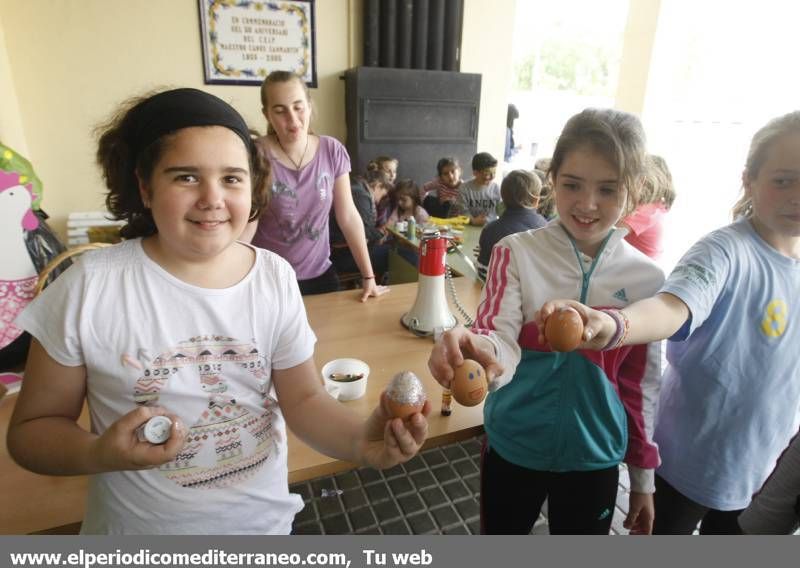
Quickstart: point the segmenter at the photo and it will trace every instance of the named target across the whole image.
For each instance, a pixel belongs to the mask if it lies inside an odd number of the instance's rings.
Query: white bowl
[[[369,366],[363,361],[352,358],[342,358],[327,362],[322,368],[321,372],[327,392],[340,401],[347,401],[359,398],[365,394],[367,386],[367,381],[370,370]],[[364,374],[361,379],[348,382],[342,382],[333,380],[329,377],[335,373],[359,375],[357,374]]]

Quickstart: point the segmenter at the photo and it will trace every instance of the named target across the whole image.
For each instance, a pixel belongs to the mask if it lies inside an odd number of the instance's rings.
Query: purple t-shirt
[[[349,156],[343,145],[335,139],[327,136],[319,136],[319,148],[312,161],[297,172],[282,165],[267,151],[272,167],[272,193],[269,206],[263,213],[252,241],[253,245],[273,251],[287,260],[293,267],[299,280],[311,279],[321,275],[330,267],[329,217],[333,201],[333,191],[335,179],[350,172],[351,165]],[[266,148],[266,141],[262,138],[259,142],[262,148]]]

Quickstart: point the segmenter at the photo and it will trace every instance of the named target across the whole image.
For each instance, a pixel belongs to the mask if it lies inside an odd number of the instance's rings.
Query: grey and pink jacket
[[[496,379],[484,409],[484,422],[490,446],[508,461],[530,469],[555,472],[596,470],[611,467],[624,460],[629,466],[632,491],[654,492],[654,470],[660,463],[658,449],[652,439],[661,373],[661,342],[602,351],[554,352],[539,342],[533,315],[548,299],[574,299],[596,308],[621,307],[656,294],[665,280],[662,270],[651,260],[623,240],[625,230],[612,229],[594,259],[582,254],[557,219],[543,228],[507,236],[494,247],[474,330],[491,340],[505,373]]]

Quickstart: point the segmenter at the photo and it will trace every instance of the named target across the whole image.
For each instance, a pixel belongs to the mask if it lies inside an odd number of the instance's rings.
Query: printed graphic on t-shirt
[[[673,275],[680,275],[688,279],[695,284],[700,284],[704,287],[714,286],[716,282],[716,278],[715,274],[702,265],[693,263],[677,265],[673,271]]]
[[[305,215],[300,218],[296,217],[300,204],[299,197],[296,189],[281,181],[277,180],[272,184],[272,202],[270,208],[273,219],[269,222],[275,222],[280,230],[281,240],[288,245],[294,244],[304,238],[314,242],[320,239],[321,229],[312,225],[314,217]],[[318,182],[317,192],[319,192],[321,201],[324,201],[327,188],[324,181]],[[328,216],[322,216],[327,223]],[[327,174],[323,174],[322,179]]]
[[[786,302],[780,299],[773,299],[767,306],[765,310],[765,316],[761,323],[761,330],[766,335],[773,338],[780,337],[785,332],[787,325],[788,306]]]
[[[325,201],[328,193],[333,184],[331,175],[327,172],[323,172],[318,176],[317,183],[317,190],[321,202]]]
[[[498,201],[494,199],[484,198],[473,198],[467,197],[465,200],[466,206],[471,215],[475,216],[489,213],[498,205]]]
[[[207,406],[198,416],[187,420],[189,431],[186,444],[173,462],[163,465],[158,469],[169,479],[186,488],[222,488],[237,484],[253,476],[270,456],[277,443],[272,433],[277,401],[268,396],[269,382],[269,364],[253,344],[221,336],[205,335],[191,338],[141,364],[142,357],[146,352],[139,351],[139,362],[128,354],[122,356],[122,364],[140,369],[141,375],[135,384],[134,397],[137,404],[156,404],[162,392],[168,391],[171,378],[180,374],[182,383],[186,383],[186,372],[194,379],[198,394],[207,396]],[[247,389],[255,390],[261,395],[263,412],[255,414],[237,402],[235,394],[229,387],[234,376]]]

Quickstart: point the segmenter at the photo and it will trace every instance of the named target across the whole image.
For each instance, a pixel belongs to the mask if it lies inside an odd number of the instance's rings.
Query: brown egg
[[[394,376],[387,387],[386,391],[387,401],[390,413],[394,417],[398,417],[404,420],[413,414],[421,411],[426,399],[426,394],[419,378],[413,373],[409,371],[403,371]]]
[[[465,359],[463,364],[454,370],[454,377],[451,386],[452,395],[458,403],[464,406],[474,406],[480,404],[484,399],[488,391],[488,382],[485,371],[479,363],[470,359]]]
[[[566,352],[572,351],[578,347],[582,341],[583,329],[583,322],[579,313],[571,308],[568,307],[560,309],[549,316],[545,323],[545,336],[549,344],[553,351]]]

